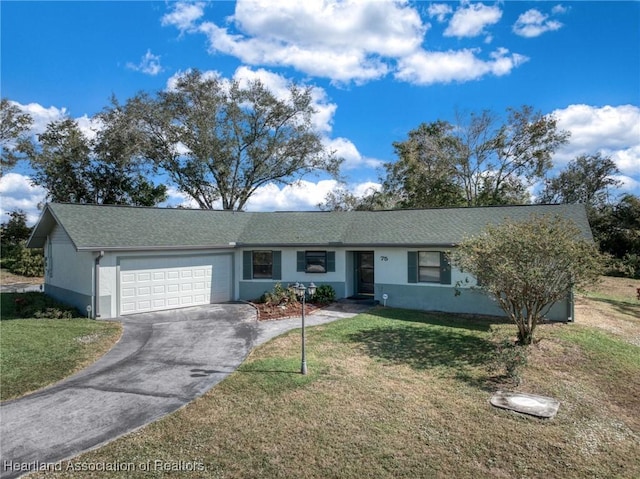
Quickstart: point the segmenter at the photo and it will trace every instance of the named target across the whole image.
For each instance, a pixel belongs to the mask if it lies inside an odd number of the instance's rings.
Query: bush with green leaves
[[[324,304],[328,304],[334,302],[336,298],[336,293],[334,288],[330,285],[325,284],[317,287],[314,295],[312,296],[311,301],[315,303]]]
[[[277,283],[271,291],[268,291],[263,294],[258,301],[272,307],[278,306],[286,304],[297,303],[298,299],[295,292],[292,288],[287,288],[281,285],[281,283]]]
[[[598,281],[603,262],[594,242],[585,236],[575,223],[557,216],[545,216],[533,215],[524,221],[507,220],[498,225],[488,226],[480,235],[464,240],[451,256],[452,263],[460,269],[473,275],[478,281],[478,288],[493,298],[518,328],[518,342],[523,345],[532,344],[534,331],[538,323],[548,312],[555,303],[566,299],[574,287],[578,289]]]
[[[61,304],[52,298],[40,292],[28,292],[26,293],[3,293],[2,306],[3,319],[26,318],[49,319],[70,319],[81,315],[75,308]]]
[[[12,273],[23,276],[32,277],[44,276],[44,261],[42,249],[27,249],[24,243],[20,243],[10,248],[8,252],[3,250],[3,255],[7,255],[3,265]]]

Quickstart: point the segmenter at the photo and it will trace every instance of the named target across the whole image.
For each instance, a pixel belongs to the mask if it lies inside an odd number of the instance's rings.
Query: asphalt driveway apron
[[[26,473],[25,468],[38,468],[64,460],[99,446],[176,410],[204,393],[236,369],[255,346],[273,337],[300,326],[300,319],[292,319],[257,323],[254,308],[245,304],[223,304],[154,313],[148,313],[119,318],[124,327],[123,336],[113,349],[91,366],[64,381],[25,397],[3,403],[0,407],[0,478],[17,477]],[[365,308],[339,307],[309,316],[307,325],[319,324],[354,315]]]

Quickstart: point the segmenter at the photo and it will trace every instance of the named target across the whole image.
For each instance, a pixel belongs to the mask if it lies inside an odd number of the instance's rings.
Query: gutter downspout
[[[97,319],[100,317],[99,304],[100,280],[99,282],[100,272],[100,261],[103,256],[104,258],[104,251],[100,251],[95,259],[94,278],[93,313],[93,319]]]

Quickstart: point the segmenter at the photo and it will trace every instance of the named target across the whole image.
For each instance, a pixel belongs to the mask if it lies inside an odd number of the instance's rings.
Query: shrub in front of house
[[[318,286],[315,293],[311,299],[311,302],[322,304],[328,304],[334,302],[336,299],[336,293],[334,288],[330,285],[325,285]]]
[[[258,302],[274,307],[284,305],[296,303],[299,301],[293,289],[284,287],[278,282],[271,291],[267,291],[259,298]]]
[[[26,293],[3,293],[2,306],[3,319],[31,318],[42,319],[69,319],[82,316],[77,309],[60,303],[40,292],[28,292]]]

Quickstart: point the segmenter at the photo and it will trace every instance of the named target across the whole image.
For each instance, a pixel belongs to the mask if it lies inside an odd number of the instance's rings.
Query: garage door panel
[[[135,288],[122,288],[121,291],[121,296],[124,297],[134,297],[135,295]]]
[[[141,272],[136,275],[136,280],[138,283],[143,282],[149,281],[151,278],[151,274],[147,272]]]
[[[232,255],[214,255],[210,256],[156,257],[148,258],[122,259],[120,266],[120,314],[128,314],[227,301],[232,300]]]

